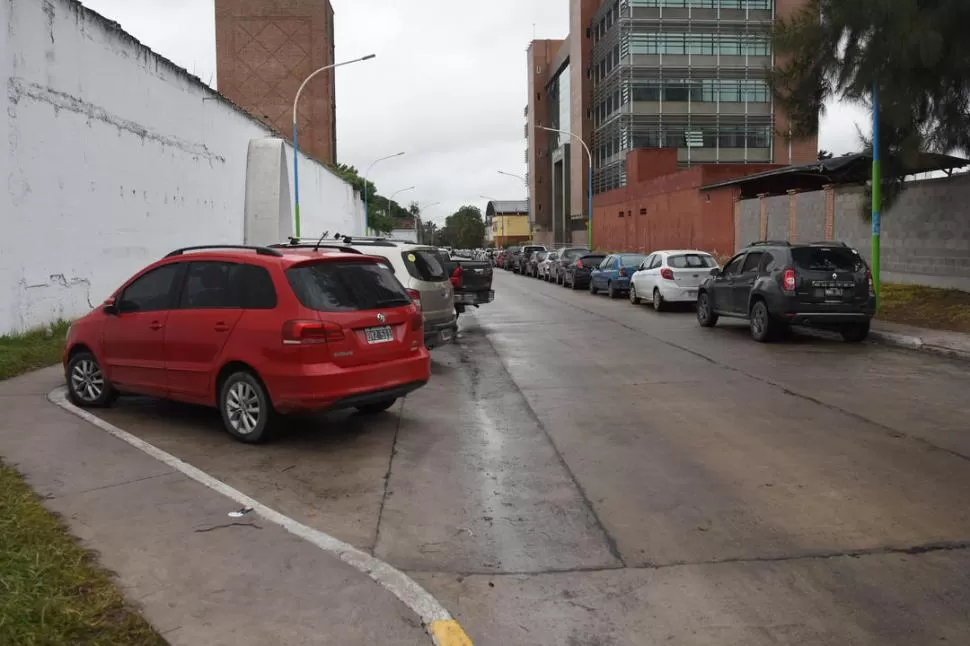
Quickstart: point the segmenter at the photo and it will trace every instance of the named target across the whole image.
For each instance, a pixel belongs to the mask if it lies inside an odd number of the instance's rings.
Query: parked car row
[[[634,306],[648,301],[658,313],[676,302],[695,305],[698,323],[704,327],[714,327],[721,316],[748,320],[752,338],[761,342],[772,341],[793,325],[803,325],[836,330],[849,342],[861,342],[868,336],[871,318],[875,315],[875,294],[870,269],[858,251],[840,242],[827,241],[807,244],[795,244],[783,241],[760,241],[751,244],[733,257],[722,268],[712,254],[699,250],[658,250],[648,254],[630,253],[598,253],[582,247],[549,250],[539,244],[501,250],[495,257],[495,266],[574,289],[586,289],[592,294],[603,292],[611,298],[627,297]]]
[[[354,408],[367,415],[387,410],[396,400],[425,385],[430,378],[430,349],[452,342],[457,328],[457,315],[470,305],[477,307],[493,300],[491,264],[458,258],[434,247],[387,239],[338,237],[334,239],[299,240],[268,246],[208,245],[178,249],[133,275],[99,307],[70,326],[63,358],[68,396],[76,406],[107,407],[121,394],[148,395],[219,408],[226,431],[241,441],[256,443],[271,437],[276,416],[292,412]]]

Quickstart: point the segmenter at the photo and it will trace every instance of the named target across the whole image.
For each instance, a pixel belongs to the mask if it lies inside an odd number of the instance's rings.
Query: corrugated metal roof
[[[528,214],[529,205],[527,200],[505,200],[501,201],[489,201],[486,210],[486,215],[507,214]]]

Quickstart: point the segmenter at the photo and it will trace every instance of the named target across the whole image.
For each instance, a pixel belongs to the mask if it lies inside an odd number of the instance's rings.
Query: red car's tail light
[[[796,285],[796,273],[794,268],[786,268],[783,274],[782,286],[784,291],[790,292],[795,291]]]
[[[674,280],[674,275],[671,269],[667,267],[661,269],[660,275],[663,279],[670,280]]]
[[[314,320],[291,320],[284,323],[282,327],[282,341],[284,345],[298,345],[321,344],[340,341],[344,339],[344,330],[337,323]]]
[[[460,288],[462,286],[463,274],[463,268],[459,265],[450,276],[450,281],[452,285],[456,288]]]
[[[582,260],[580,259],[576,261],[575,267],[578,268],[582,268],[583,266]]]
[[[407,292],[412,301],[416,306],[420,313],[422,309],[421,298],[420,294],[417,290],[409,289],[408,288]]]

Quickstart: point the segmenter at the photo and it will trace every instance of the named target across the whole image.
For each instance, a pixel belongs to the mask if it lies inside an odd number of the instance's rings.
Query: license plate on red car
[[[368,344],[374,344],[390,342],[394,340],[392,329],[390,326],[379,326],[381,327],[367,328],[364,330],[366,339]]]

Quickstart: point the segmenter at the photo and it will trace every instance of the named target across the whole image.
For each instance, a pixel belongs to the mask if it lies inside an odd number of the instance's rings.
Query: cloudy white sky
[[[482,195],[500,199],[524,199],[526,194],[522,181],[497,173],[501,170],[524,176],[523,108],[527,101],[526,48],[531,38],[560,38],[568,32],[568,0],[493,0],[486,2],[447,0],[331,0],[335,10],[336,58],[340,61],[375,52],[377,59],[337,70],[338,161],[364,168],[377,158],[404,150],[407,155],[377,165],[370,176],[383,194],[414,185],[417,189],[399,196],[400,202],[441,203],[428,209],[425,215],[440,220],[463,204],[486,205]],[[216,86],[213,0],[82,0],[83,4],[113,20],[146,45]],[[819,147],[839,154],[857,149],[856,121],[865,126],[866,115],[855,106],[832,105],[822,120]]]

